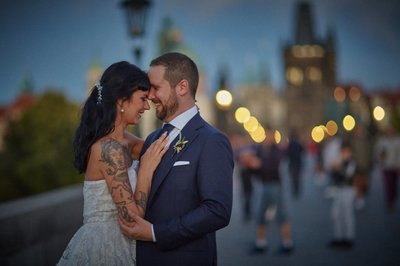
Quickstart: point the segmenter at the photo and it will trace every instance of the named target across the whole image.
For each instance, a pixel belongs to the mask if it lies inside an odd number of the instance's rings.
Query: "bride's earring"
[[[122,107],[120,110],[121,114],[122,113],[125,111]]]

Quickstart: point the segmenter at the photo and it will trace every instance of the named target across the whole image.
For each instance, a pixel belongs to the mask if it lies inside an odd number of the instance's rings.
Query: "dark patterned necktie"
[[[167,132],[167,135],[169,135],[171,131],[175,128],[174,126],[168,123],[165,123],[162,128],[158,137],[161,136],[162,133]]]

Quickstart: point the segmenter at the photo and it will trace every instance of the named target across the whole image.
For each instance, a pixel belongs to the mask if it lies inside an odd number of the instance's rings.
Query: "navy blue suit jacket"
[[[232,205],[232,190],[233,158],[231,145],[226,137],[196,114],[183,128],[181,133],[188,142],[180,153],[174,153],[173,147],[179,137],[173,141],[154,174],[146,211],[145,219],[153,224],[156,239],[156,243],[150,242],[137,241],[137,266],[143,266],[160,265],[164,266],[175,265],[217,265],[216,231],[228,225],[230,220]],[[143,153],[159,134],[160,130],[155,130],[144,142]],[[187,163],[173,166],[178,161]]]

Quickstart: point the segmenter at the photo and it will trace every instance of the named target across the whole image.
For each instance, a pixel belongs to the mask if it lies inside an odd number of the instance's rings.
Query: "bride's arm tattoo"
[[[111,176],[113,176],[117,180],[125,180],[128,176],[126,171],[127,167],[132,161],[132,159],[127,148],[122,145],[117,141],[113,139],[108,139],[102,142],[101,161],[107,164],[108,168],[106,169],[106,173]]]
[[[132,158],[129,155],[129,151],[122,144],[117,141],[113,139],[108,139],[102,142],[101,162],[105,163],[107,167],[105,170],[106,174],[111,178],[111,183],[109,189],[111,195],[117,207],[118,212],[122,218],[128,222],[132,222],[134,220],[129,215],[127,205],[131,203],[135,202],[129,178],[127,171],[128,166],[132,162]]]
[[[145,192],[139,191],[140,195],[140,198],[135,201],[138,207],[141,207],[144,211],[146,210],[147,202],[147,197]]]
[[[132,222],[134,221],[132,217],[129,215],[128,210],[126,206],[119,206],[118,208],[118,212],[120,213],[124,220],[126,220],[128,222]]]

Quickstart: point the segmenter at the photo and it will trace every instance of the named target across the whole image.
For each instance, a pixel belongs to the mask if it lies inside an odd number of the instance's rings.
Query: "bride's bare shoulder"
[[[139,157],[144,141],[144,140],[129,132],[125,132],[124,135],[126,139],[128,142],[129,149],[134,160],[137,160]]]

